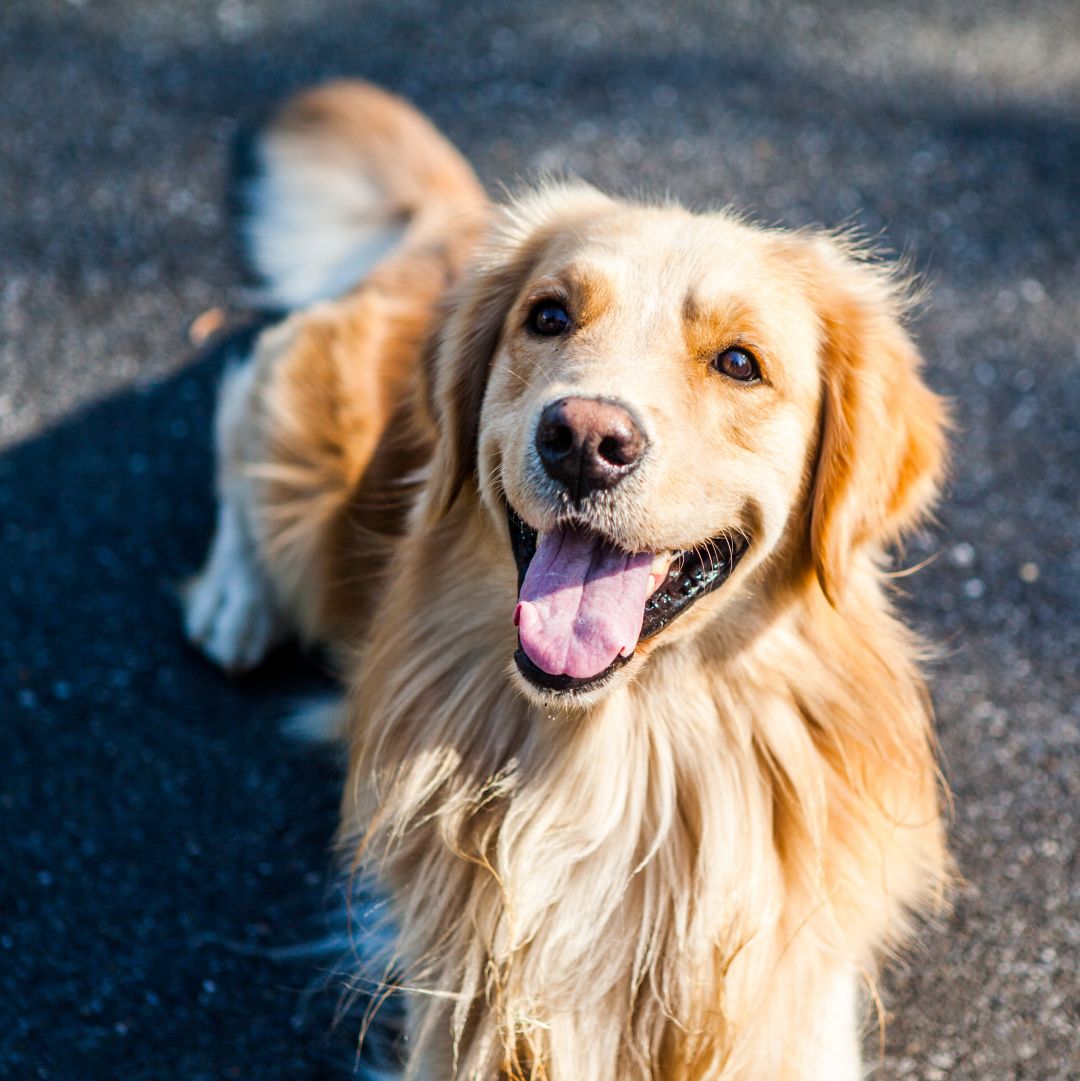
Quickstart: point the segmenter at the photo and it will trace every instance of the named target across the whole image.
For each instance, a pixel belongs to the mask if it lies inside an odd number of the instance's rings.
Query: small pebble
[[[964,584],[963,589],[966,596],[971,599],[977,599],[982,597],[985,592],[985,584],[980,578],[970,578]]]
[[[950,551],[950,558],[954,565],[960,567],[968,567],[973,564],[975,556],[975,549],[969,542],[960,542],[952,547]]]
[[[1029,278],[1021,282],[1019,289],[1020,295],[1027,303],[1036,304],[1040,303],[1045,299],[1046,293],[1045,289],[1041,283],[1034,279]]]

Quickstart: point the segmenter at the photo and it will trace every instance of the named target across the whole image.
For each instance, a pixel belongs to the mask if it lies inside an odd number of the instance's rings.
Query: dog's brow
[[[691,289],[684,295],[681,312],[683,336],[688,348],[693,352],[722,348],[743,337],[758,337],[754,330],[762,324],[759,314],[753,305],[740,298],[733,296],[721,298],[714,302],[706,303]]]
[[[615,304],[615,291],[609,278],[594,266],[583,263],[576,263],[567,267],[562,275],[578,320],[586,323],[598,318]]]

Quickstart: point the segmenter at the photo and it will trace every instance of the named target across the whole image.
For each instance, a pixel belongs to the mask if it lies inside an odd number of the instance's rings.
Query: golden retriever
[[[246,234],[270,301],[295,309],[224,382],[218,416],[220,519],[208,561],[186,596],[188,636],[227,670],[252,666],[286,634],[329,645],[342,669],[350,762],[339,833],[346,867],[386,892],[393,918],[394,947],[369,970],[407,996],[404,1077],[426,1080],[515,1078],[554,1081],[854,1081],[877,961],[909,934],[912,914],[932,906],[948,876],[928,695],[918,669],[920,646],[889,603],[886,548],[928,512],[943,472],[945,409],[920,378],[921,361],[903,325],[906,283],[850,245],[826,233],[759,228],[732,214],[615,199],[581,183],[549,183],[495,208],[458,152],[405,102],[363,83],[337,83],[294,99],[261,134]]]

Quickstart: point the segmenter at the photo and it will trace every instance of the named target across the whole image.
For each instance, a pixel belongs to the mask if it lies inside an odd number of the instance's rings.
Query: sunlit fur
[[[391,896],[398,942],[383,971],[408,994],[408,1077],[569,1081],[854,1081],[862,1030],[877,1017],[857,1007],[881,957],[909,935],[912,913],[931,908],[947,876],[928,698],[918,670],[919,644],[891,611],[883,549],[927,512],[942,472],[944,411],[919,378],[919,358],[900,324],[905,291],[890,275],[826,235],[763,230],[722,213],[693,218],[677,206],[632,206],[580,185],[550,185],[494,214],[470,194],[474,214],[443,215],[439,251],[396,249],[354,294],[292,320],[260,346],[248,458],[263,560],[304,632],[336,646],[349,692],[350,765],[339,833],[347,869],[374,877]],[[631,546],[701,543],[725,528],[745,532],[752,546],[733,578],[640,650],[606,688],[557,700],[528,687],[514,669],[516,576],[501,506],[505,493],[542,528],[554,517],[528,473],[527,422],[548,388],[601,384],[625,353],[604,350],[623,323],[545,355],[519,334],[518,308],[537,279],[565,263],[599,265],[613,268],[595,295],[595,312],[656,311],[655,370],[646,382],[627,370],[615,391],[648,409],[659,461],[596,520]],[[709,318],[683,334],[679,320],[701,314],[670,281],[701,280],[737,249],[747,262],[734,307],[729,283],[700,298],[723,336],[730,320],[750,319],[774,374],[766,395],[721,384],[684,341],[712,340]],[[689,408],[665,413],[663,397],[682,386],[690,404],[726,421],[687,430]],[[622,272],[651,265],[659,243],[668,275]],[[441,259],[449,291],[422,270]],[[741,464],[727,487],[717,471],[724,460]],[[316,93],[346,97],[367,91],[347,84]],[[394,167],[409,170],[410,144],[401,143]],[[317,143],[324,130],[315,122],[301,134]],[[492,217],[478,248],[474,223]]]

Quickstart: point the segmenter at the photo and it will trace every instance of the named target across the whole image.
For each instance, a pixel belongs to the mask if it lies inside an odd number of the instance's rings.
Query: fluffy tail
[[[305,93],[292,100],[254,139],[248,174],[237,190],[242,237],[251,263],[262,282],[264,304],[291,309],[336,296],[358,283],[386,255],[431,224],[432,218],[443,221],[483,205],[486,195],[467,161],[427,119],[397,96],[362,82],[342,80]]]

